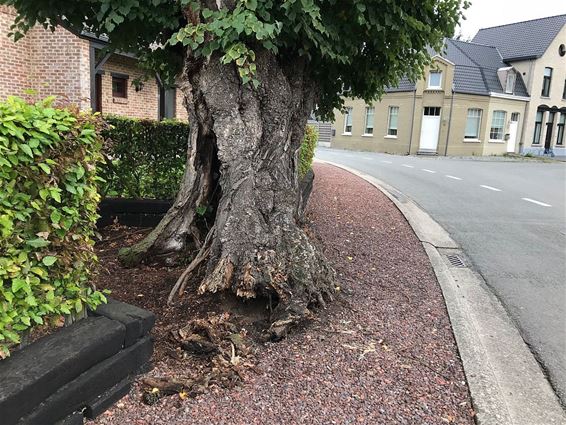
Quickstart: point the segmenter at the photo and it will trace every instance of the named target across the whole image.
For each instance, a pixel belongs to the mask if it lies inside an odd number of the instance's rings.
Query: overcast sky
[[[562,14],[566,14],[566,0],[471,0],[471,6],[464,13],[467,19],[461,22],[461,28],[456,28],[456,34],[461,33],[466,38],[472,38],[477,32],[481,28],[489,27],[544,17]]]

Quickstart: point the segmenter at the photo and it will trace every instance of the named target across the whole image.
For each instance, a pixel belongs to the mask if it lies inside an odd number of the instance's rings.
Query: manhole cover
[[[451,254],[446,256],[448,260],[453,267],[465,267],[465,264],[461,257],[455,254]]]

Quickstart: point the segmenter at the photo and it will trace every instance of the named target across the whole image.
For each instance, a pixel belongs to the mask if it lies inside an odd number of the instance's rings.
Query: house
[[[522,152],[527,153],[542,154],[551,152],[555,155],[566,156],[564,128],[566,121],[566,15],[561,15],[489,28],[481,29],[474,38],[473,42],[495,46],[501,54],[504,61],[518,71],[522,76],[531,97],[525,114],[524,129],[521,141]]]
[[[551,68],[554,75],[551,79],[565,81],[566,62],[560,59],[559,40],[566,40],[563,16],[555,18],[553,30],[548,32],[544,22],[531,25],[550,34],[533,44],[539,48],[526,59],[519,54],[519,61],[509,57],[507,51],[503,54],[494,41],[480,42],[479,36],[488,29],[480,31],[472,43],[446,38],[442,52],[429,51],[433,60],[421,79],[415,83],[403,78],[397,87],[387,88],[381,101],[368,105],[361,99],[345,99],[345,110],[336,112],[331,147],[401,154],[480,155],[498,155],[506,153],[532,152],[531,145],[536,130],[541,140],[546,140],[542,122],[552,119],[552,135],[549,139],[555,154],[560,154],[564,141],[564,103],[562,90],[545,80],[546,87],[550,87],[548,103],[533,106],[543,83],[545,68]],[[528,46],[516,34],[508,39],[494,35],[502,44],[513,43]],[[533,109],[545,108],[542,114],[532,113]],[[543,149],[538,149],[534,153],[544,153],[544,145]],[[530,68],[524,66],[524,61],[529,61]],[[540,82],[535,81],[540,69]]]
[[[166,118],[187,119],[187,114],[183,104],[183,97],[180,90],[164,87],[158,77],[146,80],[141,84],[134,84],[135,80],[143,76],[143,71],[138,67],[136,57],[127,53],[117,53],[109,54],[104,50],[107,46],[104,40],[86,32],[77,35],[59,26],[54,33],[39,26],[32,28],[23,38],[16,42],[7,36],[16,15],[15,9],[0,4],[0,101],[10,95],[16,95],[29,98],[41,98],[50,95],[56,95],[86,110],[90,109],[107,114],[115,114],[137,118],[160,119]],[[29,94],[30,90],[36,92],[33,96]]]

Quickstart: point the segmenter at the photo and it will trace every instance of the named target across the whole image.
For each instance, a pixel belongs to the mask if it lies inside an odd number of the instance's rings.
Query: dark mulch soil
[[[213,387],[204,395],[183,400],[177,395],[171,396],[152,406],[142,405],[139,385],[115,406],[92,423],[99,424],[342,424],[473,424],[473,415],[468,390],[441,292],[424,250],[402,215],[386,197],[366,182],[346,172],[330,166],[317,165],[315,185],[308,209],[308,229],[337,271],[339,290],[335,302],[283,341],[258,346],[256,367],[245,369],[242,386],[231,390]],[[116,249],[125,242],[122,238],[97,245],[105,270],[100,274],[99,283],[113,290],[113,297],[151,309],[157,314],[155,367],[150,376],[184,376],[203,366],[202,360],[190,358],[179,361],[169,354],[177,348],[167,334],[192,319],[206,316],[207,310],[220,311],[223,307],[215,297],[199,297],[193,293],[195,282],[176,307],[165,308],[165,300],[181,269],[156,269],[148,267],[126,270],[116,263]],[[130,243],[144,234],[138,233],[125,238]]]

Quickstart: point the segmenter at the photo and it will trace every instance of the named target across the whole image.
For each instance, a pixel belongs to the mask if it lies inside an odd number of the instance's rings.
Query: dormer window
[[[511,94],[514,92],[516,77],[515,72],[511,71],[507,72],[505,92]]]
[[[437,71],[430,71],[428,81],[428,89],[441,89],[442,77],[442,71],[441,71],[435,70]]]

